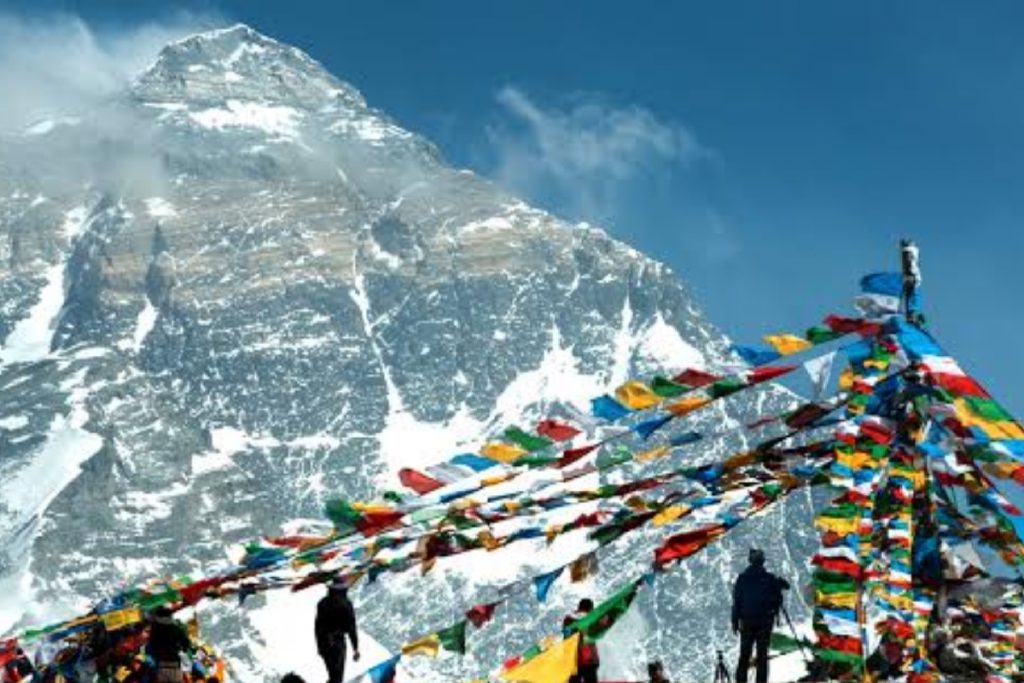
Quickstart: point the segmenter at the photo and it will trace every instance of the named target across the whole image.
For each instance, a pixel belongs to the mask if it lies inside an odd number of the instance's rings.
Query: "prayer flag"
[[[616,391],[616,398],[619,402],[633,410],[644,410],[658,405],[663,399],[655,393],[646,385],[639,381],[631,380],[619,387]]]
[[[629,414],[630,410],[625,407],[613,398],[607,395],[604,395],[591,400],[591,411],[594,416],[609,421],[615,421]]]
[[[486,457],[504,463],[511,463],[517,460],[528,452],[517,445],[507,444],[498,442],[494,442],[484,446],[481,450],[481,454]]]
[[[471,608],[466,614],[467,619],[472,623],[475,628],[479,628],[491,620],[497,607],[501,603],[496,602],[492,603],[486,603],[477,605]]]
[[[369,669],[367,673],[372,683],[394,683],[398,663],[400,659],[401,655],[395,655],[394,657]]]
[[[443,483],[428,476],[416,470],[409,468],[402,468],[399,472],[399,479],[402,485],[412,490],[421,495],[427,494],[442,487]]]
[[[553,584],[562,573],[564,567],[561,567],[551,572],[533,578],[535,587],[536,597],[539,602],[545,602],[548,594]]]
[[[525,662],[516,665],[499,674],[500,678],[511,683],[566,683],[577,671],[577,655],[580,638],[580,634],[576,633],[570,636]]]
[[[775,349],[775,351],[784,356],[795,354],[811,348],[813,345],[810,341],[792,334],[781,334],[779,335],[764,335],[764,340]]]
[[[571,425],[566,424],[550,419],[546,419],[539,422],[537,428],[537,432],[555,441],[568,441],[582,432]]]

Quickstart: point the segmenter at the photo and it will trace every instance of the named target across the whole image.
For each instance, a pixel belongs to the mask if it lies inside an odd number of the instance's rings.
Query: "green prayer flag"
[[[531,452],[545,448],[551,445],[552,441],[544,437],[529,433],[515,426],[511,426],[505,430],[504,437],[520,446],[529,452]]]
[[[656,376],[650,384],[651,390],[660,397],[665,398],[670,398],[677,397],[688,392],[690,388],[684,385],[672,381],[661,376]]]
[[[770,638],[770,649],[780,654],[786,654],[797,650],[803,647],[811,648],[812,644],[805,639],[797,639],[783,633],[773,632]]]
[[[346,501],[342,499],[333,499],[328,501],[325,506],[325,512],[327,517],[331,520],[335,527],[340,529],[354,527],[358,521],[362,518],[362,515]]]
[[[586,642],[594,642],[600,639],[614,624],[623,615],[627,612],[633,601],[639,588],[639,580],[626,584],[610,597],[598,605],[587,615],[571,623],[568,627],[569,633],[580,632]]]
[[[995,401],[991,399],[969,396],[965,396],[964,399],[972,413],[984,419],[994,421],[1012,421],[1013,417]]]
[[[746,382],[739,378],[729,377],[713,383],[708,388],[708,392],[712,398],[719,398],[724,397],[741,390],[748,386]]]
[[[612,449],[605,448],[600,451],[596,460],[596,465],[599,470],[610,468],[631,461],[634,457],[632,452],[624,446],[620,445]]]
[[[460,654],[465,654],[466,650],[466,621],[460,622],[437,633],[439,640],[441,646],[446,650]]]
[[[843,334],[835,332],[825,326],[815,326],[808,329],[805,334],[805,338],[813,344],[820,344],[840,338]]]

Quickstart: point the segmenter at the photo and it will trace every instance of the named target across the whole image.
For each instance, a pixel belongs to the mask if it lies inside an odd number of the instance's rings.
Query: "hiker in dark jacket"
[[[150,632],[147,647],[149,653],[155,662],[157,669],[156,683],[181,683],[183,679],[180,656],[191,649],[191,643],[183,625],[173,618],[172,611],[164,606],[153,611],[148,618]]]
[[[347,652],[345,637],[351,641],[355,662],[360,658],[356,620],[354,608],[347,594],[347,587],[342,580],[337,580],[328,587],[327,595],[318,604],[315,625],[315,633],[318,651],[328,671],[328,683],[343,683]]]
[[[731,619],[733,632],[739,633],[741,640],[736,676],[736,683],[746,683],[752,650],[757,647],[756,668],[756,683],[768,683],[768,652],[771,633],[783,603],[783,591],[789,589],[789,583],[764,569],[765,557],[761,550],[751,549],[749,555],[749,566],[739,576],[734,587]]]
[[[649,662],[647,669],[648,669],[649,683],[670,683],[664,672],[663,664],[659,661]]]

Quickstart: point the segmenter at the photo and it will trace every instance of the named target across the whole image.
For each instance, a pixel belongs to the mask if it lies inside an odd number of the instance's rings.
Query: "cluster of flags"
[[[113,634],[138,627],[146,611],[165,605],[177,610],[210,599],[236,598],[240,604],[255,593],[278,589],[301,590],[342,577],[351,585],[415,568],[429,573],[439,560],[477,551],[491,552],[522,542],[551,543],[562,535],[585,530],[591,547],[573,560],[502,588],[500,599],[470,607],[459,620],[404,643],[366,673],[372,683],[391,683],[403,658],[466,653],[468,636],[492,620],[509,597],[526,592],[542,603],[564,576],[575,582],[599,572],[601,550],[641,528],[685,524],[699,510],[701,522],[666,535],[655,548],[649,569],[599,604],[595,612],[508,661],[486,680],[564,682],[574,671],[579,644],[596,642],[631,607],[638,592],[663,572],[726,536],[730,530],[803,486],[829,485],[837,495],[815,518],[821,546],[811,559],[816,663],[835,677],[870,675],[870,658],[877,653],[914,683],[941,680],[927,645],[944,581],[966,582],[987,574],[975,545],[982,544],[1013,566],[1024,567],[1024,547],[1013,523],[1022,513],[999,490],[994,480],[1024,483],[1024,429],[918,325],[898,313],[905,280],[899,274],[865,276],[857,305],[867,317],[832,316],[803,334],[766,335],[764,346],[736,346],[733,351],[751,366],[725,376],[693,368],[647,380],[632,380],[591,401],[591,420],[612,434],[592,441],[588,426],[548,417],[527,430],[513,425],[478,450],[423,469],[402,469],[398,481],[415,495],[389,494],[380,502],[329,500],[325,511],[331,523],[299,534],[263,538],[241,548],[233,565],[203,578],[159,579],[99,601],[87,615],[18,634],[7,649],[34,642],[79,644],[97,627]],[[749,432],[774,426],[777,433],[757,446],[717,462],[669,468],[646,477],[620,473],[629,466],[664,462],[702,440],[723,435],[668,430],[673,421],[736,393],[780,378],[803,366],[815,392],[810,402],[739,427]],[[980,640],[997,681],[1021,670],[1009,644],[1020,623],[1020,599],[983,608],[968,600],[950,604],[954,627]],[[826,396],[837,358],[847,360],[834,395]],[[773,363],[812,350],[818,354],[797,365]],[[571,484],[596,472],[604,483]],[[842,339],[845,345],[826,352],[819,346]]]

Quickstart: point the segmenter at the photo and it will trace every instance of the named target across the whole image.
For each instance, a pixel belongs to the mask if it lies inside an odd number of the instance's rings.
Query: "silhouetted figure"
[[[783,603],[783,591],[789,589],[789,583],[765,570],[765,554],[759,549],[751,549],[749,555],[749,566],[739,576],[734,587],[732,613],[732,630],[740,635],[740,651],[735,683],[746,683],[751,655],[755,645],[757,650],[756,665],[756,683],[768,683],[768,653],[771,633]]]
[[[355,662],[360,659],[356,619],[354,608],[348,597],[346,586],[341,580],[337,580],[328,587],[327,595],[318,603],[315,625],[315,633],[318,651],[328,671],[328,683],[343,683],[347,652],[346,637],[351,641]]]
[[[147,649],[157,666],[156,683],[183,683],[180,654],[191,650],[191,643],[183,625],[173,618],[171,610],[165,607],[158,607],[148,617],[150,630]]]
[[[660,661],[655,661],[648,664],[647,670],[648,668],[649,683],[670,683],[664,672],[663,666]]]
[[[305,683],[304,679],[294,673],[288,673],[282,678],[280,683]]]
[[[596,643],[588,642],[586,633],[581,631],[579,645],[577,653],[577,673],[570,677],[568,683],[598,683],[598,672],[600,664],[599,655]],[[584,598],[579,602],[576,612],[566,616],[563,621],[563,627],[567,628],[573,623],[584,617],[595,609],[592,599]]]

